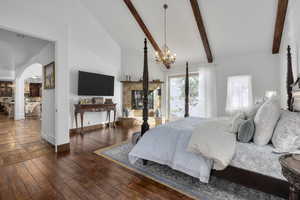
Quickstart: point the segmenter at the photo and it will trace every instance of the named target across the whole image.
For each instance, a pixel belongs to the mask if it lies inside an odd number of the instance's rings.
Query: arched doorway
[[[35,63],[30,65],[26,68],[24,70],[17,78],[16,76],[15,85],[15,120],[20,120],[25,119],[27,115],[28,116],[33,114],[33,112],[38,112],[37,107],[40,107],[42,104],[42,91],[35,91],[38,90],[33,87],[36,85],[41,89],[42,81],[42,64],[38,63]],[[41,113],[36,113],[40,116],[41,116]]]
[[[37,87],[41,87],[40,96],[41,96],[40,103],[41,108],[40,111],[41,124],[40,133],[41,137],[50,143],[54,145],[56,144],[55,129],[55,89],[44,89],[43,84],[44,76],[44,72],[43,68],[50,63],[53,63],[55,60],[55,45],[53,42],[49,42],[43,49],[26,64],[16,70],[15,89],[15,120],[24,120],[27,116],[31,114],[30,112],[34,112],[34,108],[37,112],[38,107],[38,103],[35,101],[39,98],[31,97],[36,95],[25,94],[25,89],[26,81],[30,80],[34,82],[37,80],[40,80],[41,85]],[[32,101],[30,103],[26,102],[26,100]]]

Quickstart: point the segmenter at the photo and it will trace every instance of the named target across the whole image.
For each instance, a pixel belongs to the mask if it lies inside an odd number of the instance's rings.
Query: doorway
[[[1,60],[0,65],[0,125],[1,129],[0,133],[3,145],[0,145],[1,156],[0,157],[0,164],[6,165],[23,161],[53,150],[47,142],[55,144],[55,88],[51,89],[45,90],[43,86],[44,78],[43,67],[55,61],[55,43],[50,41],[45,40],[14,32],[2,29],[0,29],[0,43],[3,44],[0,48],[0,56]]]

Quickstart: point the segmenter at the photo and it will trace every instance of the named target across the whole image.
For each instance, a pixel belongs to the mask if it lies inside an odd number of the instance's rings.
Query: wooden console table
[[[84,113],[87,112],[107,112],[107,114],[106,121],[108,118],[108,127],[110,123],[110,115],[112,110],[114,113],[113,127],[115,127],[116,109],[116,104],[75,104],[75,117],[76,127],[78,130],[78,126],[77,115],[80,114],[81,124],[81,129],[80,133],[82,133],[83,129],[83,125]]]

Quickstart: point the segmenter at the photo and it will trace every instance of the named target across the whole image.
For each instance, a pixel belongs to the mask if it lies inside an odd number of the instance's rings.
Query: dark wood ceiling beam
[[[158,52],[159,56],[162,57],[162,52],[156,41],[154,39],[152,35],[149,30],[145,24],[137,11],[131,1],[132,0],[123,0],[126,5],[140,27],[150,42],[156,52]],[[166,68],[170,68],[170,66],[165,64]]]
[[[288,5],[289,0],[278,0],[278,4],[276,20],[274,34],[273,44],[272,53],[275,54],[279,53],[282,37],[283,32],[284,28],[285,21]]]
[[[201,13],[198,2],[198,0],[190,0],[190,1],[194,15],[197,25],[202,41],[206,54],[208,62],[211,63],[213,62],[213,58],[210,47],[206,32],[203,21]]]

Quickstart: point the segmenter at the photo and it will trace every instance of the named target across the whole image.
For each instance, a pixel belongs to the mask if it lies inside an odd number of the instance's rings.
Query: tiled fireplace
[[[143,97],[143,89],[142,82],[138,81],[123,81],[123,106],[124,110],[126,108],[131,111],[132,117],[141,117],[142,115],[143,103],[142,99]],[[149,82],[149,92],[148,99],[149,107],[148,105],[149,111],[149,116],[154,116],[154,114],[157,109],[161,110],[161,90],[163,82],[159,82],[157,81],[155,82]]]

